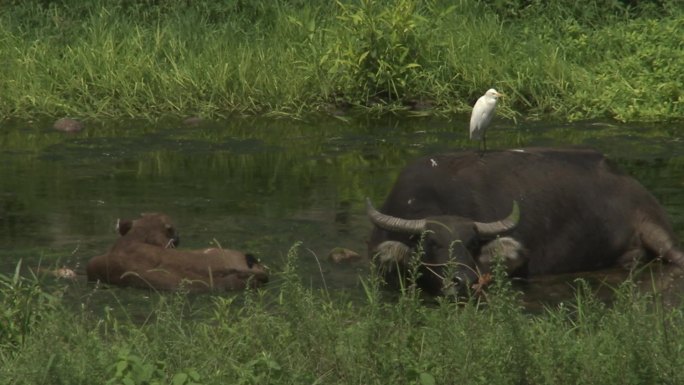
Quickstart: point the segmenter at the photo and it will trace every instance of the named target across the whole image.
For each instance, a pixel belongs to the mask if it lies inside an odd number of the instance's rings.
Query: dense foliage
[[[508,95],[499,111],[510,117],[552,117],[567,120],[608,117],[624,121],[681,119],[684,115],[683,73],[684,49],[680,31],[684,30],[684,7],[680,1],[626,1],[594,0],[586,2],[511,0],[481,1],[408,0],[313,2],[294,0],[212,2],[176,0],[138,1],[36,1],[4,1],[0,6],[0,117],[33,118],[37,115],[86,117],[95,119],[197,115],[266,114],[299,116],[313,111],[339,113],[351,107],[376,111],[418,109],[440,114],[468,111],[476,98],[492,85]]]
[[[100,289],[90,287],[91,293],[81,296],[77,309],[59,303],[60,298],[78,287],[62,288],[55,294],[42,294],[57,300],[57,305],[47,306],[25,297],[36,294],[15,285],[0,285],[5,314],[27,313],[26,302],[34,318],[25,330],[10,328],[0,338],[0,376],[5,384],[228,384],[482,384],[558,384],[579,383],[630,384],[682,382],[684,334],[679,326],[684,319],[681,308],[664,308],[659,298],[637,293],[629,282],[616,289],[614,302],[610,307],[597,300],[589,286],[580,282],[575,299],[533,315],[522,311],[518,297],[501,275],[488,293],[486,305],[476,299],[462,305],[451,301],[424,302],[411,286],[398,298],[388,299],[373,278],[364,278],[365,299],[358,301],[331,300],[331,293],[305,288],[295,270],[298,249],[293,248],[278,283],[265,292],[250,292],[236,297],[216,296],[203,304],[183,294],[152,294],[145,316],[134,318],[112,292],[107,303],[98,305],[90,300]],[[2,318],[2,327],[21,318]],[[0,283],[13,279],[0,275]],[[36,286],[29,278],[25,285]]]
[[[129,117],[262,115],[299,117],[312,112],[344,113],[352,107],[369,113],[419,109],[421,114],[465,113],[484,90],[493,86],[507,94],[499,111],[511,118],[609,118],[631,121],[683,119],[684,7],[680,1],[460,0],[249,1],[131,0],[11,0],[0,2],[0,119],[69,116],[98,120]],[[613,384],[683,383],[683,307],[663,305],[662,297],[637,291],[630,281],[616,289],[610,306],[598,300],[590,287],[579,281],[576,298],[532,314],[522,308],[520,298],[500,276],[485,302],[429,301],[410,288],[396,297],[380,289],[373,277],[362,277],[366,296],[361,300],[303,286],[296,247],[289,254],[287,264],[265,291],[197,298],[183,293],[127,293],[150,301],[143,314],[131,311],[121,291],[39,278],[26,273],[20,262],[12,274],[0,274],[0,384],[314,384],[549,384],[590,383]],[[142,142],[149,154],[125,166],[112,164],[121,174],[148,178],[177,176],[184,166],[198,176],[190,181],[216,195],[242,196],[249,190],[216,182],[262,179],[271,191],[286,192],[289,208],[322,193],[313,176],[331,169],[315,159],[324,151],[339,151],[335,166],[345,170],[335,193],[356,200],[386,193],[378,178],[392,179],[387,170],[418,150],[383,140],[376,145],[394,148],[389,153],[325,143],[349,126],[314,140],[306,128],[244,134],[253,124],[227,133],[201,129],[175,133],[172,141]],[[55,210],[56,205],[77,201],[82,212],[93,192],[55,177],[55,173],[74,174],[73,169],[58,163],[41,170],[29,184],[16,178],[35,166],[23,158],[4,166],[7,205]],[[301,149],[291,156],[268,153],[234,157],[228,153],[203,154],[205,146],[190,155],[205,162],[191,163],[175,155],[185,135],[205,136],[210,144],[254,137],[274,145],[290,141]],[[571,144],[620,133],[636,139],[612,151],[652,149],[643,134],[670,138],[672,132],[633,132],[617,126],[592,130],[555,131]],[[56,145],[77,146],[61,136],[13,131],[0,139],[5,150],[35,152]],[[107,150],[132,146],[138,133],[99,129]],[[382,163],[371,184],[356,170],[370,162]],[[36,219],[16,225],[7,219],[0,224],[6,231],[44,225]],[[501,134],[502,143],[524,143],[528,132]],[[96,187],[114,196],[120,179],[115,176]],[[662,177],[663,168],[638,165],[640,172]],[[253,212],[254,207],[235,198],[245,206],[228,208]],[[670,167],[682,168],[681,158],[668,159]],[[669,190],[660,194],[664,201],[680,195]],[[124,147],[107,142],[131,136]],[[271,239],[251,239],[257,249]],[[444,136],[421,139],[428,146]],[[108,219],[91,211],[92,222]],[[44,190],[61,199],[45,199]],[[117,203],[104,209],[119,212]]]

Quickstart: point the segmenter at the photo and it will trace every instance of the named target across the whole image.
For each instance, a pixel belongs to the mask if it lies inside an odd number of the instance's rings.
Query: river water
[[[182,247],[199,248],[218,245],[252,252],[276,272],[283,264],[290,246],[302,241],[299,256],[302,279],[313,287],[344,291],[360,291],[359,276],[366,274],[365,264],[334,266],[326,258],[334,247],[346,247],[365,255],[367,238],[371,227],[364,214],[364,199],[368,195],[379,207],[401,168],[411,160],[421,155],[477,147],[467,139],[467,116],[445,119],[394,116],[381,118],[328,118],[316,120],[243,119],[186,125],[179,121],[163,121],[155,124],[133,121],[105,124],[89,124],[79,133],[68,134],[51,130],[51,122],[5,122],[0,125],[0,273],[11,274],[20,259],[23,266],[70,267],[81,273],[88,258],[104,252],[116,238],[114,227],[118,218],[132,218],[144,212],[165,212],[173,217],[180,232]],[[684,239],[684,124],[634,125],[594,122],[574,123],[519,123],[499,121],[489,130],[488,141],[489,148],[584,145],[603,151],[650,190],[666,208],[680,237]],[[559,282],[546,280],[535,290],[545,295],[564,296],[551,290]]]

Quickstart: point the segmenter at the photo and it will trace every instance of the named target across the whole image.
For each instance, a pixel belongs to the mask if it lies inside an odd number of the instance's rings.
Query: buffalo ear
[[[116,231],[122,236],[124,236],[131,229],[133,220],[124,220],[118,219],[117,222],[116,227]]]

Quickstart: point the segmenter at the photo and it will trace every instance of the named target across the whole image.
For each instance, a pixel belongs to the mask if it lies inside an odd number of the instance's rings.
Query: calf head
[[[515,201],[511,214],[502,220],[485,223],[454,215],[433,216],[421,219],[405,219],[379,213],[367,199],[367,213],[372,223],[391,234],[401,234],[397,238],[403,240],[386,240],[378,244],[371,252],[386,272],[396,266],[403,270],[407,270],[412,252],[421,251],[419,285],[432,294],[450,293],[463,294],[478,278],[484,263],[490,264],[499,244],[505,252],[504,259],[518,259],[517,251],[512,245],[514,240],[494,243],[499,235],[514,228],[517,224],[519,217],[519,209]],[[514,262],[503,261],[509,265]],[[506,241],[511,238],[501,238]]]
[[[130,220],[119,220],[116,227],[117,231],[123,237],[130,241],[136,241],[165,248],[176,247],[179,245],[179,237],[175,227],[171,219],[168,215],[156,213],[143,213],[140,219]]]

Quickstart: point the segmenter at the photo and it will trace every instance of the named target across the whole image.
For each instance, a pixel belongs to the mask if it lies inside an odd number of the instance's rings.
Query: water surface
[[[0,130],[0,273],[11,273],[20,258],[25,266],[68,266],[81,271],[88,258],[104,252],[116,237],[113,229],[118,218],[133,218],[143,212],[164,212],[175,218],[183,247],[198,248],[217,245],[253,252],[276,271],[282,264],[288,249],[301,240],[300,261],[303,276],[312,286],[338,290],[359,290],[359,275],[365,274],[364,266],[333,266],[325,259],[332,247],[346,247],[364,254],[370,226],[364,214],[364,200],[367,195],[378,205],[383,201],[400,169],[410,160],[428,154],[477,147],[467,140],[467,116],[451,120],[395,116],[381,119],[345,119],[329,118],[316,121],[293,121],[269,119],[239,119],[188,126],[173,121],[154,124],[132,121],[101,125],[88,123],[84,131],[70,135],[50,130],[51,122],[3,123]],[[586,145],[598,148],[647,187],[665,206],[681,239],[684,235],[684,125],[624,125],[590,122],[574,124],[497,122],[490,131],[487,144],[492,148],[550,145]]]

